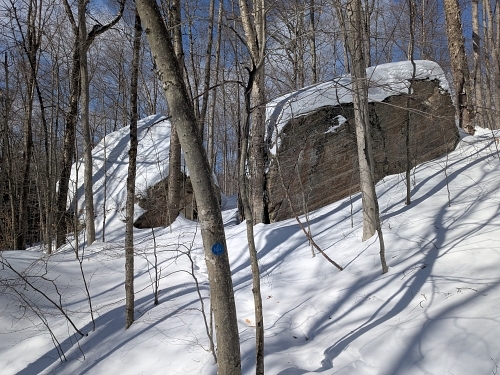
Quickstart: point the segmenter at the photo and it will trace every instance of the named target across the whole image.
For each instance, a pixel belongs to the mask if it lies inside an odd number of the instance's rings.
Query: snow
[[[500,189],[500,159],[490,130],[478,129],[476,136],[465,136],[450,155],[417,166],[412,175],[412,204],[404,205],[406,187],[402,175],[389,176],[377,184],[389,272],[381,275],[376,236],[362,243],[361,198],[356,195],[310,213],[308,220],[315,240],[328,255],[346,269],[340,272],[319,254],[313,257],[307,240],[295,220],[255,226],[255,236],[261,270],[265,334],[265,365],[267,374],[292,375],[320,373],[344,375],[405,374],[497,374],[499,364],[500,305]],[[57,309],[40,294],[25,285],[6,267],[0,267],[0,371],[2,375],[55,374],[62,375],[85,374],[193,374],[216,375],[201,313],[201,307],[191,269],[198,280],[205,310],[209,305],[207,273],[198,225],[180,216],[171,227],[135,231],[135,303],[135,322],[129,330],[124,330],[124,223],[119,220],[110,220],[107,240],[80,249],[83,268],[91,295],[96,327],[93,331],[82,275],[71,244],[49,257],[36,248],[26,251],[5,251],[0,254],[3,262],[8,261],[16,271],[29,273],[32,284],[57,301],[56,285],[64,308],[72,320],[87,336],[79,337]],[[244,223],[236,224],[235,197],[223,197],[223,212],[238,315],[243,374],[254,374],[254,341],[255,337],[251,277]],[[120,150],[110,144],[123,144],[126,131],[108,137],[108,159],[124,160],[126,147]],[[161,271],[159,305],[153,306],[152,285],[155,248]],[[61,363],[51,338],[40,317],[44,318],[63,349],[67,361]],[[126,179],[117,177],[108,199],[124,192]],[[163,171],[155,166],[146,173],[154,181]],[[102,206],[102,195],[97,194],[96,207]],[[142,153],[156,155],[156,151],[143,148]],[[36,304],[39,316],[28,306]]]
[[[330,126],[325,133],[325,134],[330,133],[335,133],[340,126],[342,126],[346,121],[347,123],[347,119],[341,115],[337,115],[333,120],[334,120],[335,125]]]
[[[98,238],[102,235],[103,219],[103,213],[106,212],[106,229],[121,224],[125,218],[126,188],[126,182],[128,171],[129,128],[128,126],[109,134],[100,141],[92,151],[94,204],[97,217],[96,224],[96,233]],[[171,122],[163,115],[153,115],[138,121],[138,141],[136,187],[136,195],[140,196],[145,194],[148,189],[168,176],[168,161],[170,146],[170,140]],[[69,201],[69,207],[73,212],[75,207],[74,197],[76,191],[78,198],[78,212],[83,221],[84,203],[84,163],[81,159],[73,164],[70,178]],[[135,208],[136,219],[142,214],[143,210],[136,203]],[[181,162],[185,173],[189,175],[186,167],[182,156]]]
[[[351,92],[352,82],[350,74],[331,81],[310,86],[289,94],[284,95],[273,100],[266,106],[267,134],[271,153],[276,154],[276,148],[279,143],[276,138],[283,128],[292,118],[305,115],[322,107],[348,103],[352,103],[352,96]],[[368,101],[373,102],[381,102],[390,96],[408,92],[413,72],[413,66],[411,61],[398,62],[383,64],[367,68],[366,72],[368,80]],[[426,60],[415,60],[416,68],[415,79],[422,80],[438,80],[442,90],[448,91],[449,87],[444,72],[437,63]]]

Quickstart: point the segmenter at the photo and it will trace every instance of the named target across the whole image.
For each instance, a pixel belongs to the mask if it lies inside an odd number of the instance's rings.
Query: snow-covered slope
[[[266,108],[267,130],[267,136],[271,145],[271,152],[276,153],[276,136],[291,118],[304,115],[325,106],[333,106],[345,103],[352,103],[352,83],[351,76],[347,75],[331,81],[310,86],[289,94],[281,96],[271,101]],[[369,87],[368,92],[368,101],[380,102],[390,96],[408,92],[413,73],[413,64],[409,61],[393,62],[367,68],[366,73]],[[444,72],[437,63],[426,60],[415,60],[415,79],[422,80],[435,80],[439,81],[441,89],[448,92],[449,88]]]
[[[310,214],[309,221],[316,241],[328,255],[346,268],[341,273],[318,254],[313,258],[307,240],[294,220],[254,227],[261,266],[266,348],[266,374],[293,375],[314,373],[351,375],[495,374],[500,364],[500,272],[500,188],[500,161],[490,131],[479,129],[475,137],[466,136],[449,156],[418,166],[412,176],[412,205],[404,206],[405,187],[402,176],[395,175],[384,179],[377,185],[390,272],[381,275],[376,237],[361,243],[360,196],[340,201]],[[17,276],[4,267],[0,271],[0,371],[1,375],[20,374],[171,374],[216,374],[205,331],[195,281],[190,272],[194,269],[206,311],[209,303],[207,277],[199,231],[195,223],[179,218],[170,228],[136,231],[136,321],[128,331],[124,330],[124,287],[123,224],[116,220],[108,230],[114,239],[85,248],[82,265],[91,295],[97,328],[93,330],[79,265],[70,246],[48,258],[36,249],[1,253],[16,270],[42,276],[29,279],[43,292],[57,300],[56,284],[65,310],[78,328],[88,335],[80,338],[61,314],[40,294],[16,280]],[[243,374],[254,374],[253,298],[244,224],[235,225],[235,205],[226,199],[224,213],[240,330]],[[161,273],[159,306],[153,306],[152,285],[155,248]],[[67,362],[61,363],[53,342],[61,344]],[[116,185],[113,195],[121,193],[125,187]],[[54,338],[49,335],[46,325],[52,330]]]

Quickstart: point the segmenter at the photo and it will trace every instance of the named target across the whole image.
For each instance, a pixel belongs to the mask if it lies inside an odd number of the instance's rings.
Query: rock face
[[[134,221],[134,227],[141,229],[169,226],[171,223],[168,219],[167,190],[168,192],[168,178],[166,178],[147,189],[144,194],[136,198],[136,203],[145,211]],[[181,194],[178,213],[190,220],[194,220],[198,219],[196,202],[191,182],[190,177],[181,172],[182,179],[181,186]],[[220,188],[216,185],[216,191],[220,194]]]
[[[167,226],[171,224],[168,220],[168,207],[167,202],[168,178],[166,178],[146,190],[146,193],[136,200],[140,207],[146,211],[134,222],[134,227],[142,229],[158,227],[163,226]],[[179,213],[181,213],[187,218],[191,220],[196,219],[197,215],[195,204],[194,195],[190,179],[191,178],[182,173],[181,197]]]
[[[339,104],[341,105],[323,107],[311,113],[288,121],[281,131],[279,147],[275,155],[270,155],[270,165],[267,176],[268,207],[269,217],[272,222],[279,221],[317,209],[358,192],[359,188],[359,177],[353,109],[352,104]],[[449,93],[440,89],[438,80],[419,80],[412,83],[413,93],[391,96],[380,102],[369,103],[375,166],[376,182],[388,175],[400,173],[406,170],[407,157],[406,152],[406,125],[409,120],[410,136],[410,162],[412,167],[420,163],[434,159],[454,149],[458,141],[458,132],[454,118],[455,112]],[[287,193],[292,203],[293,210],[286,197]]]

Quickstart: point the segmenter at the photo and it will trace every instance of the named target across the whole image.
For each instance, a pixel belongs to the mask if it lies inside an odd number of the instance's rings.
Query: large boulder
[[[338,101],[331,105],[324,105],[305,114],[290,116],[276,128],[273,151],[269,156],[269,167],[267,175],[268,213],[272,222],[286,219],[321,207],[359,192],[359,176],[353,108],[352,103]],[[454,149],[458,141],[458,130],[455,124],[455,112],[450,95],[443,86],[443,78],[438,79],[434,76],[425,75],[411,82],[411,94],[405,94],[403,90],[396,91],[393,95],[386,95],[384,99],[370,102],[369,107],[375,166],[375,178],[377,182],[387,175],[405,172],[407,163],[406,140],[406,128],[409,121],[410,153],[409,161],[412,167],[420,163],[434,159]],[[287,195],[289,195],[293,209],[288,202]]]
[[[141,209],[144,211],[134,222],[134,227],[141,229],[168,226],[172,223],[168,220],[168,206],[167,202],[168,182],[168,177],[167,177],[149,188],[138,196],[136,201]],[[182,214],[186,218],[190,220],[197,220],[198,215],[196,202],[190,176],[181,172],[181,186],[179,208],[178,214]],[[216,184],[215,189],[218,195],[219,203],[220,201],[220,188]]]
[[[167,177],[149,188],[144,192],[138,196],[137,203],[144,211],[134,222],[134,227],[141,229],[165,226],[169,226],[168,211],[167,197],[168,187],[168,179]],[[181,190],[181,198],[179,204],[179,214],[183,214],[188,220],[195,220],[197,217],[196,205],[190,177],[181,172],[182,177]]]

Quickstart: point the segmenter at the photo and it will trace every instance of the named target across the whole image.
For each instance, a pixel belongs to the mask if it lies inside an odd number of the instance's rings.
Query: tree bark
[[[347,26],[341,29],[343,46],[344,68],[346,74],[349,74],[351,72],[351,68],[349,58],[349,50],[348,52],[349,46]],[[333,5],[335,9],[336,15],[339,23],[346,26],[346,21],[344,11],[344,6],[340,0],[333,0]]]
[[[169,170],[167,194],[168,203],[167,216],[167,225],[170,225],[177,218],[180,209],[181,189],[182,184],[181,147],[175,122],[171,122],[171,130],[169,156]],[[181,7],[180,0],[173,0],[170,12],[173,38],[174,49],[180,68],[184,63],[184,55],[182,43],[181,24]],[[182,74],[183,80],[185,80],[185,76]],[[181,73],[184,71],[181,68]]]
[[[413,89],[411,83],[408,89],[408,95],[406,105],[407,110],[406,115],[405,145],[406,147],[406,171],[405,175],[406,185],[406,197],[405,204],[410,206],[411,202],[411,160],[410,143],[411,139],[410,132],[411,132],[410,123],[411,118],[410,105],[412,100],[411,96]],[[411,82],[415,81],[416,69],[416,65],[414,59],[415,33],[415,5],[413,0],[408,0],[410,23],[410,36],[408,57],[412,65],[412,77]]]
[[[472,121],[474,117],[474,110],[472,104],[469,69],[465,52],[465,46],[462,28],[461,14],[459,6],[458,0],[444,0],[444,8],[448,41],[448,46],[455,92],[455,101],[456,111],[460,128],[463,128],[467,133],[474,134],[475,130]]]
[[[492,86],[492,81],[494,82],[498,68],[492,59],[490,53],[483,53],[484,59],[484,65],[486,72],[486,76],[484,88],[484,96],[487,121],[488,125],[494,128],[496,119],[497,117],[495,113],[492,109],[493,107],[498,108],[499,103],[498,95],[493,95]],[[495,43],[493,35],[493,18],[490,6],[483,3],[483,16],[484,38],[484,51],[490,51],[495,49]],[[492,69],[492,65],[496,67]]]
[[[75,35],[75,45],[72,58],[70,88],[69,109],[65,116],[65,126],[63,142],[63,150],[62,161],[57,198],[57,220],[56,249],[65,243],[68,222],[66,213],[67,209],[67,202],[69,187],[69,181],[71,173],[71,169],[75,151],[76,135],[76,128],[78,112],[78,106],[80,90],[80,57],[78,45],[79,36],[77,31]],[[75,215],[79,214],[75,211]]]
[[[251,193],[252,208],[254,224],[267,222],[265,206],[265,197],[266,193],[265,184],[265,159],[266,149],[264,140],[265,136],[265,103],[264,80],[264,68],[262,64],[260,67],[255,67],[255,72],[254,83],[251,90],[251,116],[252,122],[251,127],[250,152],[251,184],[252,188]]]
[[[485,29],[485,49],[486,53],[484,53],[485,66],[488,73],[488,78],[485,86],[486,92],[484,96],[487,108],[492,110],[488,110],[488,120],[492,129],[496,129],[500,128],[500,111],[496,110],[500,107],[500,68],[499,64],[500,60],[500,42],[497,31],[499,21],[498,11],[494,18],[492,7],[497,5],[486,2],[483,2],[483,14],[484,12],[483,22]]]
[[[12,160],[13,160],[10,142],[9,131],[9,121],[11,117],[11,113],[13,101],[11,97],[10,82],[10,75],[8,63],[8,56],[5,52],[4,59],[5,92],[2,98],[3,102],[2,123],[2,147],[2,164],[1,177],[6,177],[0,181],[7,181],[7,190],[9,198],[10,214],[10,233],[7,230],[3,231],[5,244],[8,248],[17,249],[17,220],[18,204],[16,184],[14,182]],[[2,182],[2,188],[4,185]]]
[[[266,151],[264,139],[265,127],[265,88],[264,81],[265,75],[264,64],[266,39],[266,15],[265,0],[255,0],[253,3],[253,15],[252,17],[246,0],[239,0],[242,23],[246,39],[246,43],[250,53],[252,61],[252,66],[250,70],[253,77],[251,88],[251,125],[250,154],[251,196],[254,224],[267,222],[265,206],[265,153]]]
[[[209,0],[209,11],[208,18],[209,16],[208,27],[208,37],[207,46],[205,54],[204,79],[203,85],[202,102],[202,106],[200,111],[199,124],[199,133],[204,135],[206,122],[210,89],[211,73],[212,48],[213,44],[213,28],[214,24],[215,4],[215,0]]]
[[[493,102],[496,109],[498,104],[495,100],[491,87],[491,81],[494,81],[495,75],[491,66],[493,62],[489,53],[485,53],[484,51],[491,51],[494,47],[495,43],[494,42],[492,30],[493,17],[491,13],[491,9],[489,5],[486,7],[484,3],[482,9],[484,36],[484,44],[483,59],[485,72],[485,76],[483,88],[483,94],[485,109],[485,121],[492,130],[495,123],[495,116],[492,110]]]
[[[126,215],[125,259],[126,257],[125,268],[126,311],[126,329],[130,327],[134,320],[134,238],[133,234],[136,172],[136,166],[138,142],[137,130],[138,114],[138,78],[140,51],[142,31],[140,17],[136,12],[135,23],[135,28],[133,44],[132,73],[131,79],[130,100],[131,115],[130,116],[130,148],[128,153],[129,157],[127,184]]]
[[[176,124],[180,140],[185,156],[197,202],[209,279],[216,331],[217,335],[218,375],[236,375],[241,374],[241,362],[238,329],[230,268],[222,218],[215,187],[209,163],[197,129],[196,119],[172,44],[156,2],[152,0],[138,0],[136,4],[155,60],[169,106],[171,114],[171,121]]]
[[[19,208],[17,242],[15,248],[21,250],[27,248],[28,216],[28,204],[30,188],[30,173],[33,148],[33,133],[32,129],[33,109],[33,104],[35,92],[36,68],[36,57],[40,44],[39,36],[37,36],[37,27],[36,22],[38,11],[34,2],[30,0],[27,15],[28,18],[27,23],[28,28],[25,43],[25,50],[30,68],[28,72],[25,72],[26,78],[27,93],[25,107],[25,115],[23,127],[22,173],[21,188],[19,204]]]
[[[484,122],[483,107],[481,77],[481,41],[479,27],[479,0],[472,0],[472,31],[473,53],[474,68],[473,73],[472,82],[476,107],[476,124],[484,128],[485,120]]]
[[[217,97],[217,88],[215,88],[211,97],[210,114],[210,120],[208,124],[207,141],[207,152],[210,164],[212,170],[215,171],[215,167],[216,157],[215,159],[216,152],[214,140],[215,140],[215,111],[217,103],[216,99]],[[217,24],[217,40],[215,48],[215,85],[218,85],[219,79],[220,62],[221,52],[222,26],[224,5],[222,0],[219,0],[219,6]],[[223,167],[224,175],[227,173]],[[227,193],[227,192],[224,188],[224,192]]]
[[[365,68],[366,68],[372,65],[371,58],[371,38],[370,40],[371,32],[371,14],[373,13],[375,2],[375,0],[364,0],[364,7],[365,8],[361,7],[362,17],[362,29],[363,31],[362,36],[364,44]]]
[[[247,241],[249,249],[249,254],[252,272],[252,291],[254,299],[254,309],[256,336],[256,375],[264,375],[264,327],[262,301],[260,283],[260,273],[257,254],[254,237],[253,224],[254,220],[249,197],[248,182],[245,171],[247,163],[247,156],[249,136],[251,110],[250,106],[251,100],[251,88],[247,86],[245,94],[245,105],[246,111],[242,134],[242,145],[241,156],[239,162],[239,180],[240,194],[243,205],[247,232]],[[251,76],[249,81],[249,86],[251,86]]]
[[[317,62],[316,39],[316,33],[315,10],[315,0],[309,0],[309,10],[310,28],[311,28],[309,37],[309,41],[311,52],[311,62],[312,80],[313,85],[318,82]]]
[[[86,239],[87,245],[91,245],[95,240],[95,225],[94,216],[95,218],[93,195],[93,168],[92,153],[93,143],[91,137],[89,118],[89,105],[90,101],[88,68],[87,55],[87,39],[86,16],[86,10],[89,0],[79,0],[78,5],[78,27],[80,31],[79,36],[80,61],[81,117],[82,130],[84,145],[84,185],[85,207],[85,225],[87,238]]]
[[[362,12],[360,0],[350,0],[347,5],[348,31],[348,42],[352,68],[352,91],[358,154],[363,213],[363,235],[362,240],[364,241],[372,237],[378,231],[380,246],[380,255],[382,267],[382,272],[386,273],[388,269],[385,260],[385,248],[382,235],[379,213],[379,207],[375,189],[373,153],[371,143],[371,128],[369,119],[368,96],[368,88],[366,76],[366,70],[363,47]]]

